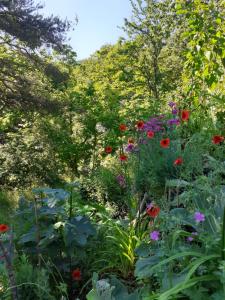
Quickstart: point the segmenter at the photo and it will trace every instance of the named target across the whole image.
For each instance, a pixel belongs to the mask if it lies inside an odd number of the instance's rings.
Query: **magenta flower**
[[[150,238],[153,240],[158,241],[159,239],[159,235],[160,235],[159,231],[154,231],[150,233]]]
[[[198,223],[205,221],[205,215],[204,214],[200,212],[196,212],[194,215],[195,221]]]
[[[123,175],[119,175],[116,177],[118,184],[122,187],[126,187],[126,181],[124,176]]]

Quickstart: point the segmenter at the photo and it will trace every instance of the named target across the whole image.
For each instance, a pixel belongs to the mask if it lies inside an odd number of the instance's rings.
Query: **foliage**
[[[51,279],[55,281],[59,287],[62,282],[62,275],[72,285],[70,281],[72,270],[85,260],[85,256],[84,247],[86,246],[88,237],[95,234],[95,230],[87,218],[83,216],[74,215],[72,194],[61,189],[38,189],[34,190],[34,197],[32,202],[21,197],[16,215],[16,220],[15,224],[17,229],[16,248],[19,254],[25,253],[29,258],[33,265],[37,265],[47,269],[50,273]],[[24,262],[21,266],[25,268]],[[32,268],[31,264],[27,267]]]
[[[177,13],[184,16],[188,25],[182,37],[186,40],[187,46],[185,53],[186,57],[185,61],[184,78],[185,87],[189,102],[196,107],[201,106],[200,114],[203,109],[210,115],[223,111],[224,101],[224,45],[225,41],[224,36],[224,22],[221,21],[224,19],[224,1],[183,1],[178,0],[176,4]]]
[[[137,300],[139,299],[138,292],[135,292],[131,294],[129,294],[126,288],[119,280],[112,276],[110,280],[104,279],[98,280],[98,276],[95,272],[92,279],[93,289],[88,293],[87,297],[87,300],[117,300],[121,299],[126,300],[124,299],[131,300]]]
[[[79,62],[75,62],[75,54],[66,43],[66,32],[71,24],[56,17],[43,17],[40,12],[41,7],[30,0],[0,1],[0,182],[2,189],[0,193],[0,298],[6,300],[34,299],[91,300],[185,299],[189,300],[210,299],[219,300],[224,299],[225,283],[225,213],[224,80],[224,1],[176,0],[130,0],[133,12],[131,19],[125,21],[124,27],[127,37],[119,39],[115,45],[105,45],[89,58]],[[18,201],[14,200],[22,192]]]

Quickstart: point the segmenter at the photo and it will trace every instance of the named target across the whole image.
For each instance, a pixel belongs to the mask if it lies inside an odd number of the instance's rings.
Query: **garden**
[[[41,12],[42,6],[31,0],[0,0],[0,253],[0,300],[225,300],[225,68],[225,1],[218,0],[130,0],[132,19],[125,19],[123,29],[127,36],[112,45],[105,45],[88,58],[80,61],[66,39],[67,33],[72,24],[55,16],[45,17]]]

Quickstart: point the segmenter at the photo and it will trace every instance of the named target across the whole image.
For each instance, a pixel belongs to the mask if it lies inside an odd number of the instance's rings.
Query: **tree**
[[[15,39],[25,44],[26,47],[33,50],[37,49],[44,45],[48,47],[52,47],[55,49],[60,51],[64,49],[65,33],[69,28],[69,23],[61,20],[57,17],[53,17],[53,16],[45,18],[37,11],[42,8],[44,8],[40,5],[34,5],[34,0],[0,0],[0,29],[2,32],[1,37],[2,43],[6,43],[10,45],[15,46]],[[25,52],[27,51],[23,48],[21,48]]]
[[[185,91],[189,102],[195,109],[200,106],[206,111],[205,117],[208,117],[209,110],[213,113],[224,108],[224,81],[225,53],[224,49],[225,45],[225,38],[224,34],[225,30],[225,25],[224,21],[225,15],[225,2],[221,0],[215,1],[211,0],[207,1],[193,0],[191,1],[177,0],[176,10],[178,14],[182,15],[185,19],[188,25],[184,33],[183,38],[186,40],[187,46],[185,53],[185,65],[183,78]],[[215,112],[210,108],[214,107],[214,111]]]
[[[70,74],[70,68],[75,64],[74,53],[66,44],[66,32],[70,26],[69,22],[61,20],[57,17],[43,17],[38,11],[43,7],[35,4],[30,0],[0,0],[0,133],[0,149],[1,172],[0,183],[7,188],[14,188],[31,186],[35,182],[52,184],[57,181],[63,170],[60,160],[56,158],[54,149],[49,141],[48,136],[42,125],[48,122],[52,122],[60,114],[66,102],[65,91]]]
[[[174,9],[174,1],[166,0],[161,1],[151,0],[130,0],[133,10],[133,15],[131,20],[125,19],[125,24],[124,29],[128,34],[129,38],[135,42],[136,47],[133,48],[131,53],[136,59],[136,67],[144,77],[150,93],[155,100],[159,100],[161,96],[167,91],[173,90],[180,77],[182,70],[182,60],[181,49],[183,46],[181,42],[180,35],[179,19]]]
[[[10,109],[14,106],[27,109],[36,108],[46,108],[53,107],[53,103],[46,96],[46,94],[41,95],[37,90],[43,90],[57,75],[58,81],[61,75],[61,82],[65,81],[68,77],[58,71],[54,64],[50,63],[48,57],[43,49],[50,48],[60,52],[65,55],[71,52],[70,48],[65,44],[65,34],[70,25],[67,21],[62,21],[57,17],[43,17],[39,12],[42,6],[34,4],[33,0],[0,0],[0,90],[1,94],[0,98],[1,112]],[[47,82],[49,78],[50,82]]]

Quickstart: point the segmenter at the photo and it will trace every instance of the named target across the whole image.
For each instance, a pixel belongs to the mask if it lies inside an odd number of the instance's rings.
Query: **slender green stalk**
[[[224,209],[223,217],[222,232],[222,237],[221,252],[221,256],[222,260],[225,260],[225,206]]]
[[[34,201],[34,212],[35,216],[36,232],[36,243],[37,243],[36,247],[37,251],[38,263],[38,267],[42,266],[41,265],[40,248],[39,249],[40,237],[40,231],[38,219],[38,210],[37,203],[37,199],[35,196]]]
[[[73,294],[73,283],[71,273],[72,275],[72,257],[70,252],[69,254],[69,265],[70,273],[69,290],[69,298],[71,298]],[[72,186],[70,190],[69,205],[69,221],[71,222],[73,211],[73,189]]]
[[[19,300],[17,287],[16,285],[16,281],[14,272],[12,262],[10,258],[10,254],[7,253],[7,251],[4,246],[2,241],[0,239],[0,248],[2,252],[4,260],[5,260],[7,270],[8,274],[8,276],[10,284],[10,288],[12,291],[12,299],[15,300]]]

